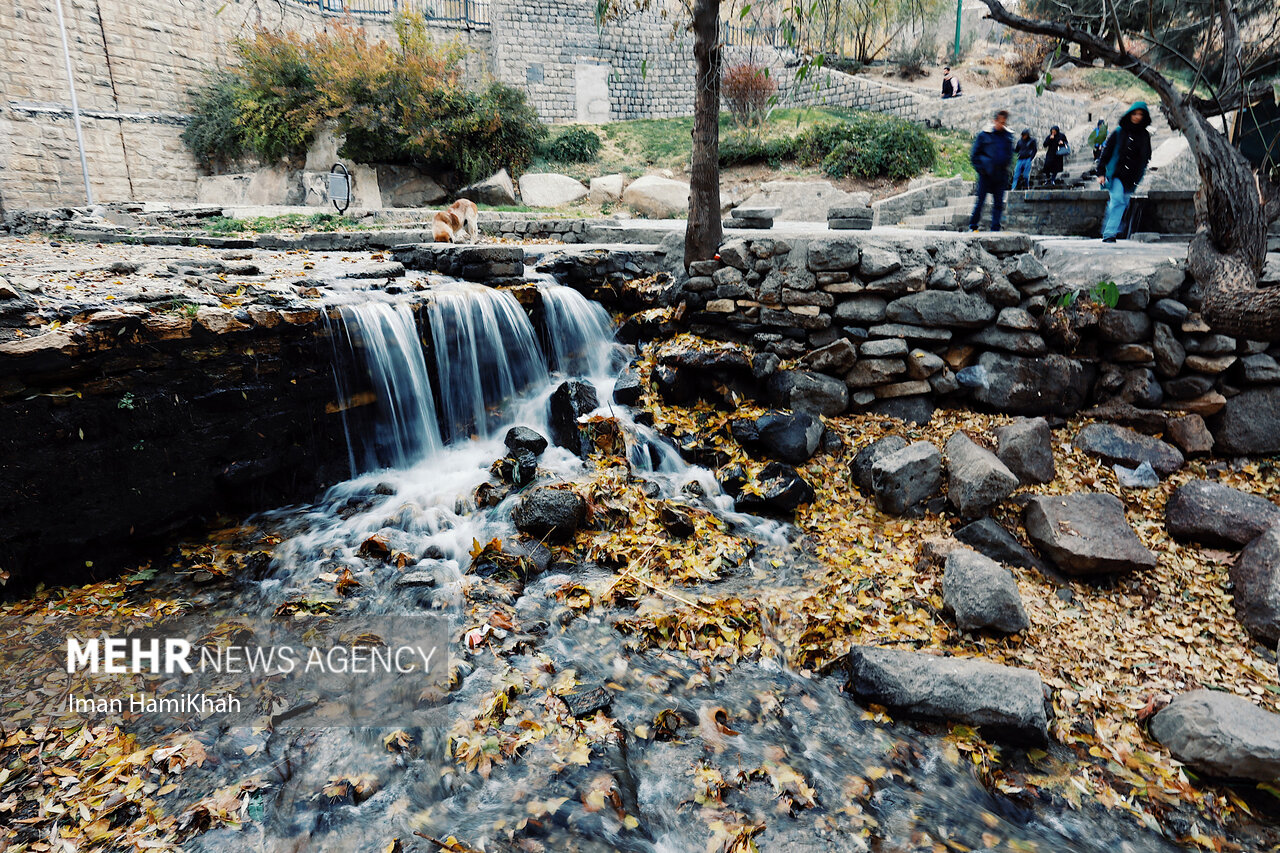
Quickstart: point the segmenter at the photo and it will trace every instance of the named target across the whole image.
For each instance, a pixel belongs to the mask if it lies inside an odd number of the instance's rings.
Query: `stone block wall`
[[[923,214],[946,203],[950,195],[960,193],[964,189],[965,181],[962,177],[956,176],[948,179],[934,181],[924,186],[876,201],[872,203],[874,226],[896,224],[909,216]]]
[[[719,260],[695,263],[683,291],[688,329],[705,337],[746,345],[755,353],[751,371],[778,405],[809,405],[827,414],[882,407],[902,398],[973,405],[1008,413],[1067,415],[1099,405],[1114,419],[1158,433],[1173,419],[1193,414],[1206,417],[1225,454],[1280,452],[1280,346],[1214,334],[1199,316],[1202,294],[1181,263],[1166,262],[1112,272],[1119,292],[1118,305],[1109,309],[1082,296],[1063,308],[1064,289],[1036,255],[1028,236],[1000,233],[972,238],[898,238],[864,235],[818,239],[734,239],[720,246]],[[696,384],[668,376],[671,387]]]
[[[1014,191],[1007,193],[1003,224],[1007,229],[1047,235],[1100,237],[1102,222],[1109,199],[1109,194],[1099,189],[1072,190],[1044,190]],[[1135,230],[1168,234],[1190,234],[1195,232],[1194,191],[1144,191],[1140,190],[1132,202],[1140,206],[1141,217]]]

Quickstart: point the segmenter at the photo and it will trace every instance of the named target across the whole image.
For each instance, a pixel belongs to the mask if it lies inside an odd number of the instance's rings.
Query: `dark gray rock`
[[[1241,374],[1246,382],[1250,384],[1280,384],[1280,366],[1273,357],[1264,353],[1259,353],[1240,359]]]
[[[946,443],[945,452],[949,479],[948,498],[958,509],[963,517],[972,518],[986,514],[991,508],[1010,495],[1019,486],[1019,480],[994,454],[974,443],[965,433],[956,431]]]
[[[599,402],[595,388],[591,383],[579,380],[568,380],[560,385],[550,397],[550,410],[549,429],[552,441],[557,445],[585,458],[589,451],[589,447],[578,421],[580,417],[598,408]]]
[[[1016,307],[1006,307],[1001,310],[997,318],[997,325],[1001,328],[1016,331],[1036,331],[1039,327],[1039,323],[1029,311]]]
[[[811,458],[819,446],[824,428],[818,417],[802,410],[790,413],[780,412],[768,412],[755,421],[759,444],[770,454],[787,463],[800,464]]]
[[[955,615],[957,626],[964,631],[974,631],[988,628],[1005,633],[1013,633],[1026,629],[1029,623],[1016,582],[1009,570],[987,557],[967,548],[956,548],[947,557],[942,581],[944,607]]]
[[[855,455],[850,465],[850,475],[855,484],[865,492],[870,492],[872,488],[872,467],[877,460],[906,447],[908,443],[905,439],[897,435],[889,435],[875,441],[860,449]]]
[[[1005,267],[1005,273],[1009,280],[1015,284],[1038,281],[1047,277],[1049,272],[1045,265],[1037,258],[1028,252],[1014,257]]]
[[[911,351],[906,361],[907,373],[912,379],[921,380],[928,379],[946,368],[946,364],[940,356],[922,349],[916,349]]]
[[[926,441],[921,441],[877,459],[872,466],[872,486],[879,508],[886,513],[901,515],[908,509],[940,493],[942,485],[942,457],[936,447]]]
[[[519,531],[540,541],[562,543],[569,541],[584,521],[586,508],[583,500],[567,488],[541,487],[530,490],[519,500],[513,512],[513,522]]]
[[[1192,375],[1169,380],[1163,384],[1166,396],[1174,400],[1192,400],[1202,396],[1214,388],[1214,377],[1199,375]]]
[[[1218,691],[1201,689],[1179,695],[1153,718],[1150,727],[1151,733],[1178,760],[1205,775],[1270,782],[1280,777],[1280,715],[1269,713],[1245,698]]]
[[[993,430],[997,441],[997,456],[1023,484],[1052,482],[1056,477],[1056,468],[1052,451],[1052,434],[1045,418],[1021,418],[1008,425]]]
[[[847,657],[848,691],[861,701],[883,705],[898,713],[925,719],[960,722],[975,726],[994,739],[1018,744],[1043,745],[1048,742],[1044,689],[1040,676],[1034,671],[998,665],[972,658],[948,658],[924,653],[855,645]]]
[[[870,409],[872,413],[893,418],[909,424],[922,425],[928,424],[937,408],[930,396],[904,396],[877,400]]]
[[[1153,408],[1159,406],[1163,401],[1164,393],[1154,373],[1146,368],[1134,368],[1126,371],[1123,375],[1122,384],[1116,396],[1119,400],[1144,408]]]
[[[852,369],[844,374],[843,379],[846,385],[851,388],[874,387],[894,381],[895,377],[901,376],[906,370],[905,362],[901,359],[881,359],[861,358]]]
[[[1028,551],[1013,535],[994,519],[987,517],[972,522],[960,528],[953,534],[956,539],[988,557],[1006,565],[1032,569],[1057,581],[1061,576],[1056,571]]]
[[[759,475],[760,494],[739,491],[735,496],[735,508],[742,512],[792,515],[799,506],[812,502],[815,495],[813,487],[791,466],[775,462],[766,465]]]
[[[1103,312],[1098,321],[1098,330],[1102,339],[1114,343],[1139,343],[1150,339],[1152,334],[1152,321],[1145,312],[1110,309]]]
[[[1147,461],[1160,476],[1167,476],[1179,470],[1184,463],[1184,458],[1178,449],[1162,441],[1127,428],[1109,424],[1094,423],[1087,426],[1078,433],[1073,442],[1077,449],[1113,463],[1119,462],[1134,469]]]
[[[1230,571],[1237,614],[1241,622],[1252,635],[1271,645],[1280,641],[1280,527],[1271,527],[1246,547]]]
[[[1127,522],[1123,503],[1111,494],[1084,493],[1060,496],[1039,496],[1032,499],[1024,509],[1024,524],[1031,542],[1062,571],[1068,575],[1079,576],[1126,572],[1136,569],[1153,569],[1157,563],[1156,556],[1144,546]]]
[[[998,308],[1011,307],[1018,305],[1021,301],[1022,295],[1018,289],[1006,278],[1002,275],[995,275],[981,288],[987,301]]]
[[[852,368],[857,359],[857,350],[854,344],[845,338],[840,338],[827,345],[814,350],[809,353],[801,359],[801,363],[811,370],[826,374],[840,375]]]
[[[834,311],[835,318],[842,323],[870,324],[882,321],[886,316],[888,301],[882,297],[877,295],[859,294],[837,304]]]
[[[1219,334],[1213,334],[1200,337],[1194,336],[1187,339],[1186,346],[1188,353],[1210,356],[1214,356],[1234,354],[1237,348],[1237,342],[1235,338]]]
[[[1066,416],[1074,413],[1086,405],[1095,370],[1081,361],[1053,353],[1041,359],[989,352],[983,354],[975,367],[982,368],[981,385],[973,389],[973,399],[978,403],[1004,413],[1031,415],[1051,413]]]
[[[995,316],[995,308],[982,297],[958,291],[923,291],[901,297],[888,304],[886,316],[892,322],[943,328],[979,328],[989,323]]]
[[[1207,455],[1212,452],[1214,444],[1213,438],[1201,416],[1196,413],[1169,419],[1165,435],[1187,456]]]
[[[614,385],[613,396],[614,401],[621,405],[634,406],[642,399],[643,387],[638,373],[628,366],[619,376]]]
[[[795,411],[831,417],[841,414],[848,408],[849,398],[849,388],[842,380],[821,373],[805,372],[794,372],[788,397],[789,407]]]
[[[1216,449],[1219,453],[1229,455],[1267,455],[1280,452],[1280,387],[1253,388],[1228,399],[1224,408],[1209,424],[1214,436]]]
[[[510,451],[526,451],[531,453],[536,457],[541,455],[546,449],[548,445],[547,439],[534,430],[523,426],[517,426],[509,429],[504,438],[504,444]]]
[[[876,247],[867,247],[861,254],[859,271],[864,277],[874,278],[890,274],[901,268],[901,258],[896,252]]]
[[[1026,355],[1043,355],[1047,350],[1046,343],[1040,335],[1032,332],[1012,331],[1005,329],[989,327],[969,337],[968,342],[983,348],[999,350]]]
[[[899,357],[906,355],[908,351],[907,342],[899,338],[885,339],[871,340],[864,343],[859,347],[859,354],[865,358],[876,358]]]
[[[1210,545],[1243,546],[1257,538],[1280,519],[1280,507],[1261,496],[1238,490],[1221,483],[1201,480],[1195,480],[1178,487],[1171,495],[1166,505],[1166,525],[1170,535],[1181,541],[1193,541]]]
[[[849,271],[857,268],[862,257],[862,253],[857,243],[851,240],[814,240],[808,246],[808,268],[814,272],[829,271]]]
[[[1164,298],[1158,300],[1150,309],[1148,313],[1154,320],[1174,326],[1180,326],[1190,312],[1187,306],[1173,299]]]

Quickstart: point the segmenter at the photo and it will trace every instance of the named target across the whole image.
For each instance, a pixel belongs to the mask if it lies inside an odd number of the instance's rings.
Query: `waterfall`
[[[436,418],[432,389],[412,305],[371,301],[341,307],[349,347],[360,357],[377,400],[379,415],[369,462],[375,465],[405,467],[439,450],[443,444]],[[339,380],[339,394],[343,395],[349,386]]]
[[[608,313],[599,305],[590,301],[571,288],[553,284],[541,284],[538,289],[541,295],[548,360],[552,369],[571,376],[603,377],[610,374],[612,349],[607,343],[612,337],[612,324]]]

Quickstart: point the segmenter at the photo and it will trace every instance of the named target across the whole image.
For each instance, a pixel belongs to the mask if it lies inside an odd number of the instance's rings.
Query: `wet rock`
[[[540,541],[562,543],[571,539],[585,519],[585,502],[577,495],[568,489],[551,487],[540,487],[530,491],[519,500],[513,512],[513,522],[519,531]]]
[[[1028,627],[1029,623],[1016,582],[1009,570],[983,555],[966,548],[952,550],[946,559],[942,583],[944,606],[955,615],[957,627],[964,631],[973,631],[989,628],[1005,633],[1015,633]]]
[[[1267,712],[1247,699],[1223,692],[1201,689],[1179,695],[1153,718],[1150,727],[1152,735],[1178,760],[1207,775],[1270,782],[1280,777],[1280,715]]]
[[[1180,541],[1189,541],[1218,546],[1243,546],[1257,538],[1280,519],[1280,507],[1261,496],[1238,490],[1217,482],[1197,480],[1183,485],[1174,490],[1166,505],[1166,526],[1171,536]]]
[[[427,588],[436,586],[437,582],[433,572],[425,570],[415,570],[406,572],[397,576],[393,585],[398,589],[421,588]]]
[[[798,465],[811,458],[819,446],[824,428],[819,418],[807,412],[798,411],[793,413],[769,412],[757,419],[755,423],[759,444],[770,454],[785,462]]]
[[[1280,642],[1280,527],[1273,526],[1247,546],[1231,569],[1230,576],[1234,587],[1233,592],[1238,617],[1250,634],[1270,644]]]
[[[1056,572],[1028,551],[1013,535],[994,519],[988,517],[969,523],[954,532],[955,539],[992,559],[1009,566],[1016,566],[1035,570],[1046,576],[1056,579],[1060,576]]]
[[[1100,457],[1111,463],[1118,462],[1130,467],[1136,467],[1147,461],[1160,476],[1168,476],[1181,468],[1185,461],[1181,452],[1167,443],[1127,428],[1109,424],[1090,424],[1079,432],[1073,442],[1074,446],[1085,453]]]
[[[528,451],[536,457],[541,455],[546,449],[548,445],[547,439],[534,430],[523,426],[518,426],[510,428],[504,438],[504,444],[510,451]]]
[[[561,384],[550,397],[550,428],[551,438],[557,446],[564,447],[579,456],[585,457],[589,451],[589,446],[583,435],[579,422],[579,418],[597,408],[599,403],[595,388],[591,383],[579,380],[570,380]]]
[[[858,451],[850,465],[850,475],[855,484],[865,492],[870,492],[872,488],[872,467],[878,459],[893,453],[906,447],[908,443],[905,439],[897,435],[888,435],[869,444]]]
[[[958,291],[922,291],[896,299],[888,305],[886,316],[892,322],[943,328],[979,328],[990,322],[995,316],[995,309],[982,297]]]
[[[658,517],[659,521],[667,533],[677,538],[684,538],[695,532],[695,526],[692,514],[687,508],[665,501],[659,506]]]
[[[580,685],[578,689],[571,693],[561,694],[557,697],[562,700],[568,708],[571,715],[575,717],[589,716],[607,708],[611,705],[613,696],[610,691],[602,685],[594,686]]]
[[[1043,683],[1038,674],[1030,670],[1002,666],[976,659],[946,658],[930,654],[856,645],[846,658],[849,691],[861,701],[884,705],[896,712],[925,719],[960,722],[975,726],[994,739],[1020,744],[1045,745],[1048,739]]]
[[[1153,569],[1157,563],[1155,555],[1144,546],[1127,522],[1122,502],[1111,494],[1084,493],[1060,496],[1039,496],[1032,499],[1024,509],[1024,522],[1027,533],[1033,544],[1067,575],[1080,576],[1126,572],[1136,569]]]
[[[1280,386],[1247,390],[1229,399],[1220,412],[1209,424],[1214,436],[1216,449],[1220,454],[1235,455],[1267,455],[1280,452]]]
[[[392,261],[390,262],[376,263],[359,265],[341,274],[342,279],[375,280],[402,277],[406,274],[404,265],[399,262]]]
[[[927,441],[921,441],[877,459],[872,466],[872,486],[879,508],[886,513],[900,515],[910,508],[940,493],[942,485],[942,457],[937,448]]]
[[[1045,418],[1020,418],[1011,424],[994,430],[997,446],[996,455],[1023,484],[1048,483],[1056,478],[1056,468],[1052,451],[1052,434]]]
[[[994,454],[974,443],[964,432],[956,431],[946,443],[945,452],[949,480],[948,497],[964,517],[971,518],[986,514],[989,510],[1013,492],[1019,484],[1018,478]]]
[[[639,403],[643,393],[643,387],[638,373],[633,369],[629,367],[622,371],[614,385],[613,396],[614,401],[620,405],[633,406]]]
[[[973,397],[976,402],[1004,413],[1032,415],[1048,413],[1068,415],[1080,410],[1087,400],[1093,377],[1093,368],[1080,361],[1053,353],[1043,358],[1031,358],[992,352],[981,354],[976,367],[981,368],[979,386],[974,388]]]
[[[831,417],[841,414],[848,408],[849,396],[848,386],[841,380],[821,373],[805,372],[795,372],[793,376],[787,402],[794,411]]]
[[[196,313],[195,322],[212,334],[219,335],[248,330],[252,327],[238,318],[235,312],[222,308],[202,307]]]
[[[765,512],[791,516],[799,506],[812,502],[815,495],[813,487],[791,466],[775,462],[765,466],[759,475],[760,494],[740,493],[735,497],[735,505],[739,511],[755,513]]]
[[[1192,414],[1181,417],[1169,419],[1167,430],[1168,438],[1187,456],[1207,455],[1212,452],[1214,444],[1213,437],[1201,416],[1197,414]]]

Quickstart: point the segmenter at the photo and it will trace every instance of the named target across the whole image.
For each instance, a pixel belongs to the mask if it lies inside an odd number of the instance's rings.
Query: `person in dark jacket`
[[[1092,155],[1096,165],[1100,157],[1102,149],[1108,136],[1108,131],[1106,123],[1104,119],[1099,119],[1096,126],[1087,139],[1088,144],[1092,146]]]
[[[991,231],[1000,231],[1004,202],[1004,193],[1008,186],[1009,168],[1014,146],[1013,135],[1005,128],[1009,111],[1001,110],[995,114],[992,128],[978,134],[971,149],[970,160],[977,174],[976,201],[969,222],[970,231],[978,231],[986,195],[991,194],[993,203]]]
[[[1110,195],[1103,226],[1103,242],[1115,243],[1126,210],[1132,195],[1144,175],[1152,153],[1149,133],[1147,129],[1151,122],[1146,102],[1138,101],[1131,106],[1107,139],[1098,161],[1099,183]]]
[[[941,88],[943,100],[953,97],[957,94],[957,82],[951,72],[950,66],[944,68],[944,73]]]
[[[1022,129],[1020,137],[1016,143],[1014,149],[1017,158],[1014,173],[1014,189],[1029,189],[1032,164],[1038,150],[1038,146],[1031,134],[1030,128]]]
[[[1053,126],[1043,143],[1045,154],[1045,163],[1044,168],[1045,182],[1050,185],[1060,183],[1059,176],[1064,167],[1064,156],[1068,147],[1067,139],[1061,132],[1059,126]]]

